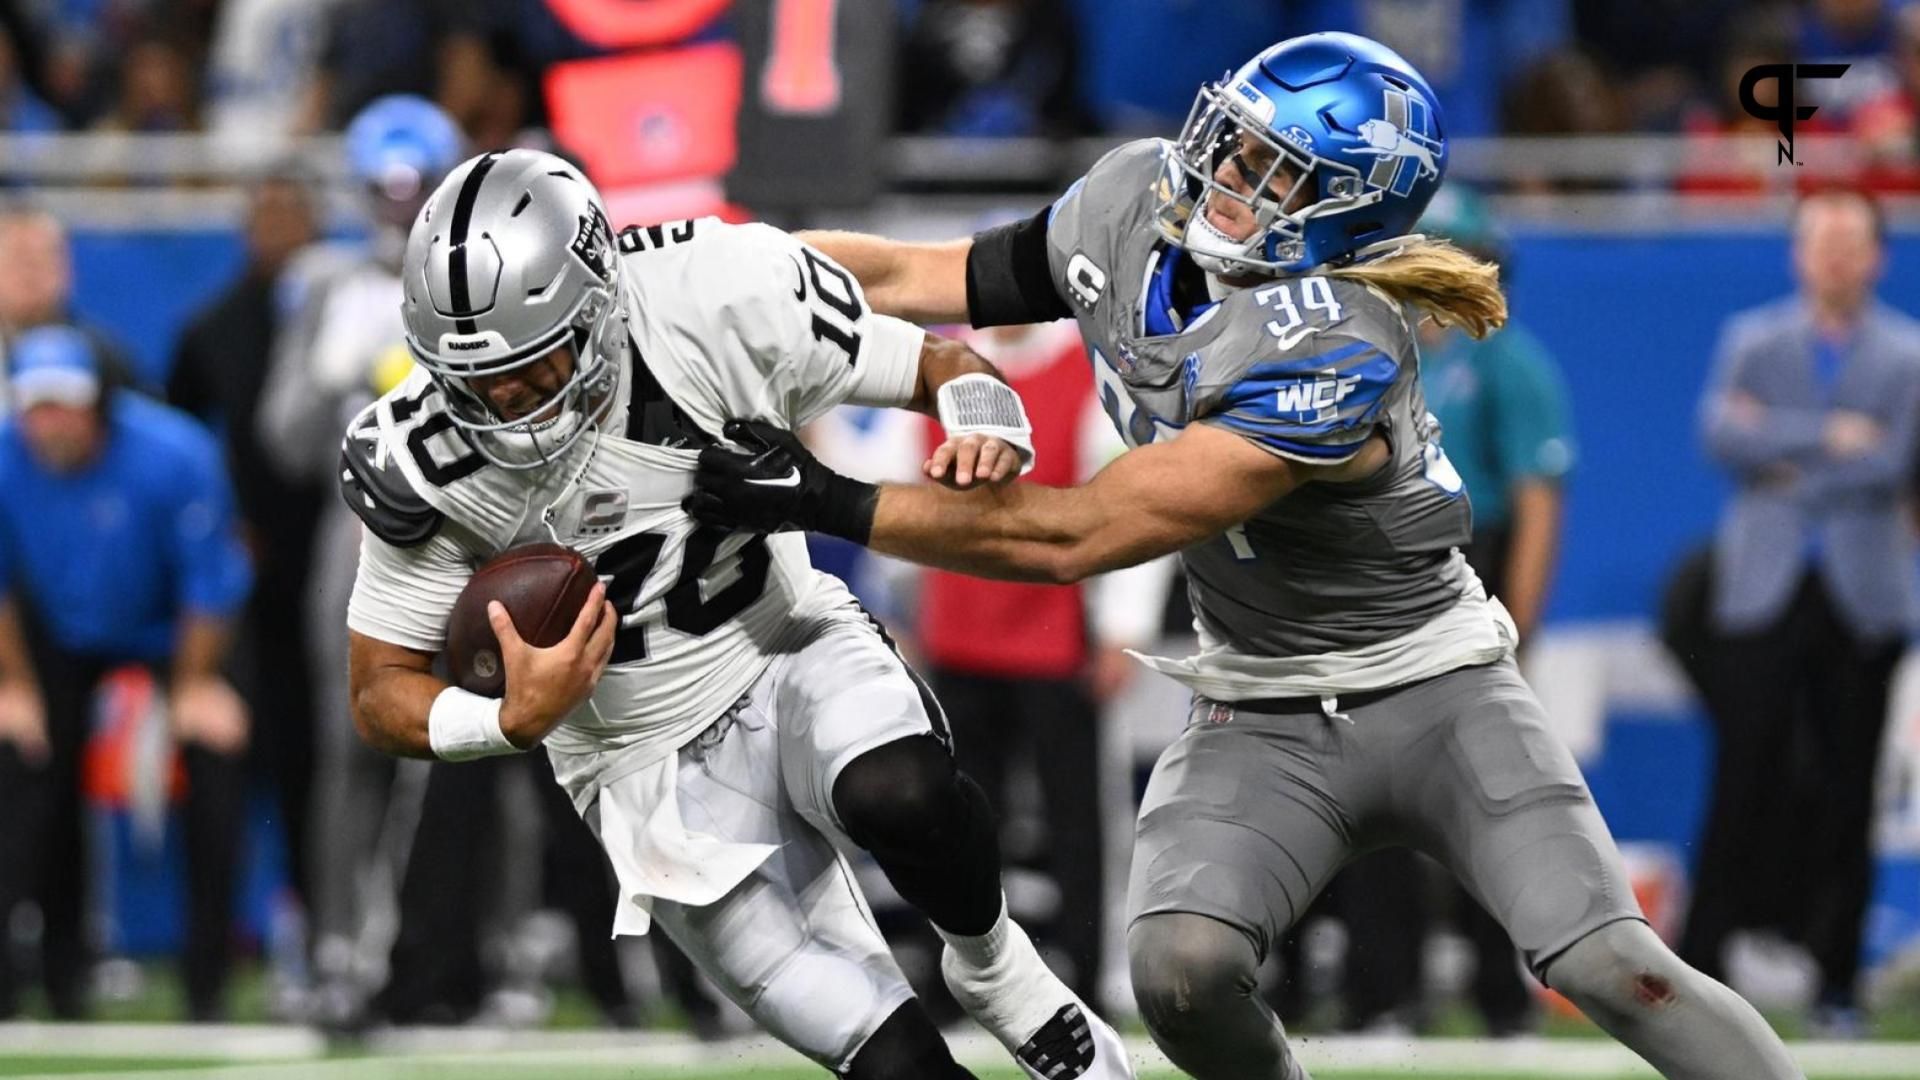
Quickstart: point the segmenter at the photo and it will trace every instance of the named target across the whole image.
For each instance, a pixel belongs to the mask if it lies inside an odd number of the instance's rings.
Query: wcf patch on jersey
[[[1300,379],[1280,384],[1277,389],[1275,407],[1278,414],[1304,421],[1319,421],[1331,419],[1337,414],[1340,405],[1364,379],[1361,375],[1341,376],[1330,370],[1310,379]]]

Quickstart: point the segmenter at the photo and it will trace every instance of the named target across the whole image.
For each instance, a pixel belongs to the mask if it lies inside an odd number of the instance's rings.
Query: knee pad
[[[850,839],[865,849],[882,852],[913,846],[937,850],[971,830],[976,815],[992,816],[984,793],[958,770],[944,746],[933,737],[924,735],[899,739],[866,752],[845,766],[833,785],[833,806]]]
[[[956,1063],[942,1037],[916,999],[901,1005],[869,1038],[841,1074],[848,1080],[974,1080],[973,1075]]]
[[[1128,946],[1132,984],[1142,1018],[1156,1039],[1186,1039],[1211,1015],[1256,992],[1260,956],[1245,933],[1215,919],[1188,913],[1163,913],[1138,918],[1129,932]]]

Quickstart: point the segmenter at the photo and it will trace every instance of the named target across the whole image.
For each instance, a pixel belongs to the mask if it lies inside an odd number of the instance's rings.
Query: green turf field
[[[413,1029],[372,1033],[360,1041],[331,1041],[309,1028],[269,1020],[264,983],[257,971],[243,970],[234,998],[236,1023],[208,1028],[176,1023],[183,1008],[171,969],[149,967],[128,993],[102,999],[95,1024],[49,1024],[35,996],[29,994],[23,1023],[0,1023],[0,1078],[35,1076],[74,1078],[258,1078],[262,1080],[520,1080],[831,1080],[764,1036],[704,1046],[673,1024],[642,1031],[605,1031],[581,995],[561,994],[549,1023],[535,1030]],[[1325,1034],[1325,1018],[1312,1019],[1294,1030],[1296,1049],[1316,1080],[1658,1080],[1656,1074],[1581,1018],[1550,1014],[1541,1037],[1500,1042],[1483,1041],[1461,1005],[1449,1002],[1439,1016],[1437,1037],[1415,1040]],[[1920,987],[1882,1001],[1872,1040],[1852,1043],[1798,1042],[1806,1033],[1800,1017],[1790,1012],[1772,1017],[1812,1080],[1920,1080]],[[1024,1080],[998,1045],[977,1030],[957,1029],[948,1035],[957,1056],[983,1080]],[[1138,1080],[1180,1080],[1135,1024],[1126,1026],[1129,1050],[1141,1067]]]
[[[59,1076],[65,1080],[144,1078],[280,1080],[818,1080],[829,1080],[825,1071],[795,1061],[791,1052],[763,1040],[704,1045],[686,1040],[641,1036],[634,1045],[611,1042],[574,1046],[500,1031],[492,1048],[405,1045],[405,1039],[356,1051],[316,1044],[303,1053],[264,1053],[235,1027],[202,1038],[194,1028],[110,1027],[96,1035],[74,1025],[28,1049],[18,1044],[0,1051],[0,1076]],[[1496,1043],[1467,1040],[1304,1040],[1299,1051],[1317,1080],[1657,1080],[1652,1071],[1613,1045],[1582,1040],[1524,1040]],[[1796,1043],[1810,1080],[1911,1080],[1920,1074],[1920,1043]],[[1024,1080],[990,1041],[961,1039],[955,1052],[983,1080]],[[1138,1080],[1180,1080],[1147,1043],[1129,1039],[1129,1048],[1141,1066]],[[178,1043],[164,1051],[145,1051],[156,1032]]]
[[[571,1065],[522,1061],[488,1064],[472,1062],[366,1062],[320,1066],[228,1065],[208,1069],[204,1063],[160,1060],[133,1062],[112,1059],[80,1058],[0,1058],[0,1077],[57,1076],[70,1080],[92,1077],[191,1078],[235,1078],[258,1077],[262,1080],[385,1080],[389,1077],[428,1080],[676,1080],[826,1080],[826,1073],[813,1069],[769,1067],[727,1070],[681,1069],[661,1071],[640,1066],[602,1065]],[[1356,1072],[1315,1069],[1315,1080],[1488,1080],[1484,1075],[1401,1070]],[[1025,1080],[1020,1073],[1011,1070],[975,1070],[979,1080]],[[1531,1074],[1501,1073],[1501,1080],[1560,1080],[1557,1073],[1545,1071]],[[1639,1072],[1596,1077],[1589,1080],[1646,1080],[1654,1074]],[[1180,1080],[1181,1073],[1141,1072],[1137,1080]],[[1808,1080],[1856,1080],[1843,1074],[1812,1073]]]
[[[423,1063],[342,1063],[325,1067],[276,1067],[272,1065],[220,1065],[175,1059],[128,1061],[98,1057],[0,1057],[0,1076],[101,1076],[147,1076],[159,1080],[175,1076],[181,1080],[195,1076],[258,1076],[263,1080],[322,1080],[326,1078],[380,1078],[391,1076],[429,1080],[517,1080],[524,1077],[545,1080],[826,1080],[826,1073],[816,1068],[648,1068],[641,1065],[562,1065],[558,1063],[475,1063],[471,1061]],[[1337,1072],[1314,1070],[1315,1080],[1487,1080],[1461,1072]],[[1017,1070],[977,1068],[978,1080],[1025,1080]],[[1503,1074],[1507,1080],[1557,1080],[1550,1071],[1533,1074]],[[1179,1080],[1180,1072],[1140,1072],[1138,1080]],[[1645,1075],[1629,1072],[1616,1080],[1645,1080]],[[1821,1076],[1808,1080],[1846,1080]]]

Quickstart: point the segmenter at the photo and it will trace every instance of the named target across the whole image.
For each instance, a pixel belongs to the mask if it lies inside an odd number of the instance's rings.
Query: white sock
[[[984,969],[992,967],[1004,954],[1009,934],[1010,922],[1006,901],[1003,893],[996,921],[986,933],[979,935],[961,935],[948,932],[936,925],[935,930],[947,945],[971,968]]]
[[[1001,913],[991,931],[975,936],[941,934],[949,946],[942,962],[942,973],[953,996],[972,1017],[1012,1051],[1016,1051],[1064,1006],[1075,1000],[1070,990],[1050,971],[1024,931],[1009,919],[1003,898]]]

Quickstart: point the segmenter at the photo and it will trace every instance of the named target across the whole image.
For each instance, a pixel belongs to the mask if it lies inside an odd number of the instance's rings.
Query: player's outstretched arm
[[[797,238],[838,262],[860,282],[867,302],[874,311],[919,323],[965,323],[968,318],[966,270],[972,238],[938,243],[908,243],[866,234],[838,231],[808,231],[795,234]]]
[[[1067,489],[1024,484],[959,493],[928,486],[883,486],[875,506],[869,548],[912,561],[978,576],[1069,583],[1165,555],[1213,537],[1246,520],[1324,471],[1274,456],[1234,434],[1198,424],[1169,442],[1149,445],[1123,454],[1085,484]]]
[[[1377,435],[1357,455],[1336,466],[1310,466],[1274,456],[1232,433],[1197,424],[1172,441],[1127,452],[1084,485],[1067,489],[1018,484],[958,492],[930,486],[868,485],[844,478],[819,464],[790,434],[768,426],[736,422],[752,453],[719,446],[702,452],[694,491],[682,504],[695,518],[728,527],[764,531],[805,528],[837,535],[911,561],[984,577],[1066,583],[1155,558],[1216,536],[1311,480],[1354,480],[1381,466],[1389,452]]]

